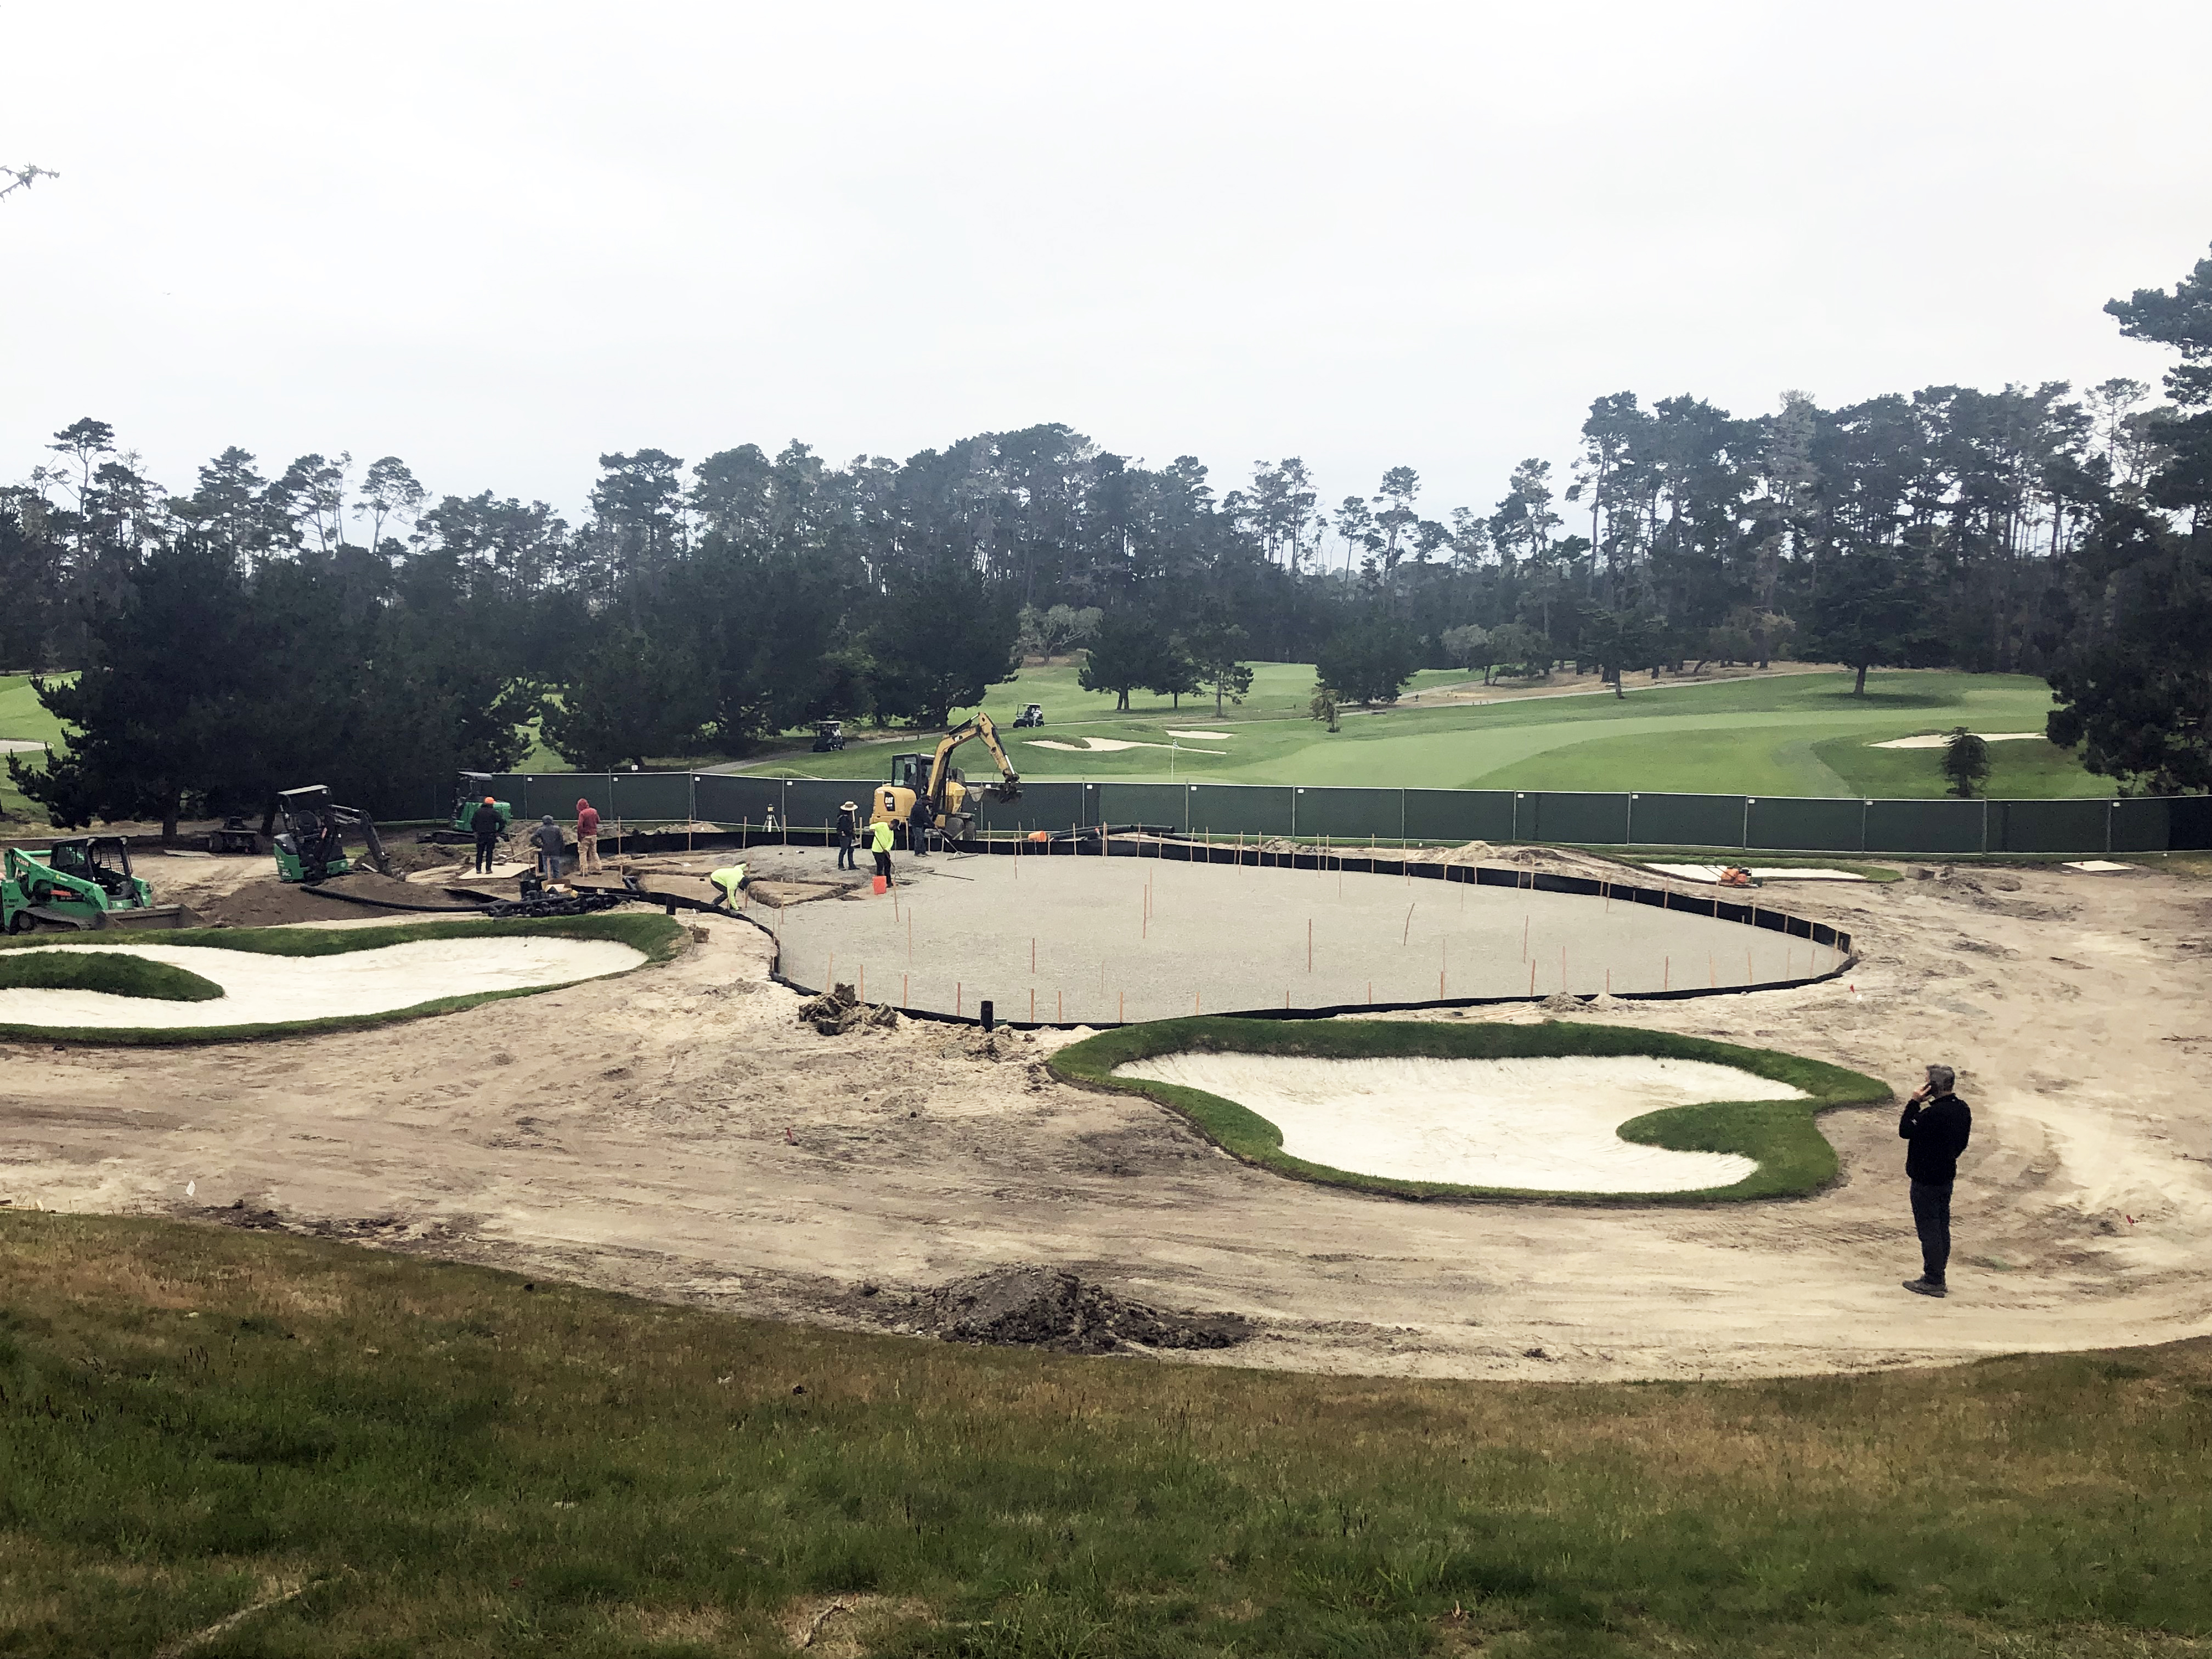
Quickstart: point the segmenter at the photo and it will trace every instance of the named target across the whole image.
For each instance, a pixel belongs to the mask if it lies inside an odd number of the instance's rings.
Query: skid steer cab
[[[283,882],[314,884],[358,868],[345,849],[346,831],[357,830],[367,848],[361,864],[388,877],[392,871],[372,817],[360,809],[332,803],[327,787],[317,784],[280,793],[277,805],[278,832],[275,838],[275,856],[278,877]]]
[[[42,851],[8,848],[0,872],[0,924],[9,935],[36,930],[94,930],[114,927],[173,928],[191,925],[191,918],[183,906],[155,906],[149,884],[132,872],[127,843],[120,837],[82,837],[56,842]]]

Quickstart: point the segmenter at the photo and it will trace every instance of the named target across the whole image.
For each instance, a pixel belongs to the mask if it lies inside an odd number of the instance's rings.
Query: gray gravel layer
[[[1271,1008],[1404,1003],[1437,1000],[1784,984],[1824,973],[1835,964],[1829,950],[1765,929],[1594,897],[1363,874],[1180,864],[1148,859],[934,855],[918,861],[900,853],[896,896],[856,895],[793,907],[781,915],[781,972],[809,990],[865,978],[869,1000],[971,1017],[987,997],[1005,1020],[1043,1022],[1098,1024]],[[780,855],[799,864],[802,848]]]

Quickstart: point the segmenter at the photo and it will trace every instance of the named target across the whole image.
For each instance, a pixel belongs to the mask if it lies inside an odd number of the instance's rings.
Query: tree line
[[[309,774],[375,807],[416,799],[426,776],[513,764],[537,721],[551,747],[586,769],[748,748],[821,718],[935,726],[1034,655],[1084,651],[1083,684],[1111,693],[1240,697],[1255,659],[1313,661],[1331,698],[1387,702],[1421,665],[1535,672],[1570,659],[1605,675],[1791,654],[1869,668],[1922,665],[2045,674],[2059,697],[2051,732],[2128,789],[2212,787],[2212,259],[2176,284],[2109,304],[2124,333],[2179,352],[2160,400],[2142,381],[1921,389],[1831,409],[1794,392],[1772,413],[1741,418],[1694,397],[1597,398],[1565,478],[1537,458],[1516,466],[1490,509],[1429,510],[1417,471],[1402,465],[1330,507],[1301,459],[1256,463],[1249,479],[1223,489],[1194,456],[1147,468],[1058,423],[977,435],[898,461],[739,445],[691,463],[655,449],[603,455],[581,522],[495,491],[432,498],[399,458],[303,455],[271,477],[237,447],[201,466],[190,491],[164,489],[95,418],[64,428],[25,483],[0,489],[0,657],[9,668],[80,672],[40,693],[74,733],[65,755],[10,769],[58,823],[252,805]]]

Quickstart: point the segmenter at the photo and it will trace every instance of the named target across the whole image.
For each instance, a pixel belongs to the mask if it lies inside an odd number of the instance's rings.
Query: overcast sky
[[[403,456],[433,493],[496,490],[579,510],[601,452],[655,446],[691,460],[744,441],[900,457],[976,432],[1057,420],[1154,465],[1193,453],[1227,489],[1259,458],[1305,457],[1331,502],[1401,463],[1419,469],[1426,513],[1494,503],[1521,456],[1569,460],[1591,398],[1692,392],[1747,415],[1796,386],[1830,404],[1932,384],[2157,377],[2162,355],[2117,338],[2104,300],[2179,278],[2212,241],[2211,4],[2039,3],[1246,5],[394,3],[0,3],[0,160],[61,173],[0,203],[0,479],[21,479],[55,428],[96,415],[174,489],[224,445],[249,448],[272,473],[301,452]]]

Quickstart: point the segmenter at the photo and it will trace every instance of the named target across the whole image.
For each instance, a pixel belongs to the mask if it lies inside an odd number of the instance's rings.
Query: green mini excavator
[[[9,847],[0,864],[0,925],[9,935],[35,930],[94,930],[117,927],[170,928],[191,926],[194,918],[183,906],[155,904],[149,883],[132,872],[127,843],[120,836],[65,838],[37,851]]]
[[[363,810],[332,803],[327,786],[313,785],[279,793],[277,811],[278,832],[274,839],[276,864],[281,882],[313,884],[354,871],[358,866],[345,852],[347,830],[359,830],[367,849],[360,863],[382,875],[392,874],[386,852],[371,816]]]

